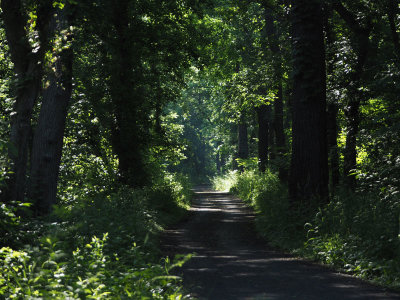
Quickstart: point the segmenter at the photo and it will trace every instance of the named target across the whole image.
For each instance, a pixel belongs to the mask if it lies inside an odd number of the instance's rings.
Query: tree
[[[326,130],[326,92],[325,55],[323,31],[322,8],[320,1],[299,0],[293,3],[291,14],[293,38],[293,92],[292,115],[293,120],[292,127],[292,153],[289,192],[293,204],[299,201],[309,201],[311,197],[316,197],[323,202],[328,199],[328,172]]]
[[[347,120],[347,129],[346,144],[344,152],[344,159],[343,174],[346,185],[351,189],[354,190],[356,185],[356,179],[354,171],[357,167],[357,136],[359,131],[360,117],[359,112],[362,102],[363,94],[361,90],[361,81],[364,74],[364,68],[366,64],[370,50],[371,52],[369,38],[373,27],[370,16],[366,16],[365,24],[361,21],[359,22],[354,14],[343,5],[340,1],[336,1],[333,6],[346,23],[352,32],[352,46],[356,54],[356,61],[351,72],[348,88],[348,103],[345,109],[345,113]]]
[[[29,198],[33,200],[35,204],[35,209],[37,214],[48,214],[56,202],[57,184],[63,144],[64,131],[68,108],[72,91],[72,75],[73,51],[71,43],[72,39],[72,34],[69,29],[70,25],[71,13],[68,6],[62,10],[58,10],[52,22],[51,29],[51,35],[63,41],[59,47],[53,55],[54,62],[48,72],[47,77],[48,85],[43,92],[42,100],[38,122],[34,132],[31,159],[30,184],[28,194]]]
[[[265,23],[265,27],[264,31],[265,37],[264,47],[269,47],[272,54],[272,56],[265,56],[270,59],[272,58],[272,62],[274,71],[273,86],[274,84],[277,91],[276,96],[273,102],[274,112],[272,125],[275,137],[277,157],[279,161],[282,161],[286,149],[285,144],[285,136],[283,122],[284,113],[283,108],[283,65],[282,67],[283,62],[282,47],[279,40],[279,34],[276,27],[276,23],[278,22],[277,13],[278,9],[273,7],[267,2],[263,2]],[[281,162],[279,164],[279,178],[283,181],[287,181],[287,171]],[[270,61],[265,63],[271,63]]]
[[[331,5],[324,5],[324,29],[326,37],[326,42],[327,78],[329,89],[328,87],[327,106],[327,133],[328,153],[330,188],[331,195],[333,195],[337,186],[339,185],[340,179],[340,175],[339,156],[337,138],[338,140],[338,120],[339,106],[337,97],[334,91],[334,86],[336,85],[335,68],[336,57],[335,52],[335,44],[337,41],[333,27],[333,10]]]
[[[268,162],[269,147],[270,125],[271,124],[270,117],[271,112],[270,111],[270,106],[264,104],[256,108],[257,117],[258,125],[258,157],[259,169],[261,172],[265,172],[267,168]]]
[[[5,0],[1,2],[1,8],[3,12],[3,19],[7,40],[16,77],[15,92],[15,100],[13,116],[11,122],[11,134],[10,138],[11,146],[9,153],[12,163],[12,170],[7,187],[6,198],[17,201],[23,201],[26,190],[26,177],[29,147],[29,140],[32,134],[31,123],[32,112],[40,91],[40,86],[42,78],[44,58],[48,44],[48,28],[53,6],[51,1],[40,1],[37,5],[37,20],[35,28],[38,33],[35,46],[30,44],[27,30],[28,26],[28,17],[21,0]]]
[[[160,2],[123,0],[117,6],[114,1],[108,0],[93,4],[91,0],[83,4],[85,17],[90,21],[82,24],[84,32],[83,39],[90,37],[86,43],[93,43],[90,47],[98,53],[98,58],[105,67],[100,69],[87,62],[80,67],[82,76],[87,73],[86,68],[94,70],[102,85],[107,88],[100,87],[106,94],[99,96],[97,90],[88,87],[85,92],[93,100],[95,105],[100,107],[95,109],[100,113],[99,118],[105,128],[109,128],[112,135],[112,148],[119,161],[119,177],[120,181],[131,186],[142,187],[151,183],[151,167],[147,159],[151,156],[149,149],[160,141],[159,137],[160,133],[159,126],[163,111],[167,103],[179,98],[179,90],[183,85],[184,75],[195,52],[192,39],[196,40],[195,15],[185,0],[175,2],[165,1]],[[89,82],[84,77],[81,82]]]

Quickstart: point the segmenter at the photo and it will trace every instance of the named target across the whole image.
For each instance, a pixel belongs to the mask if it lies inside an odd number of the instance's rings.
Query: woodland
[[[193,185],[211,184],[217,189],[233,192],[256,211],[256,229],[271,245],[391,288],[400,288],[400,82],[400,7],[396,0],[119,0],[0,0],[0,298],[11,299],[190,299],[173,270],[190,259],[190,255],[173,258],[163,257],[159,245],[159,234],[168,226],[181,220],[190,206]]]

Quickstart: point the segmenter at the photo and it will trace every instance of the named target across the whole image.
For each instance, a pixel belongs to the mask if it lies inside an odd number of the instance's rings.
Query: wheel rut
[[[183,277],[184,287],[198,299],[232,300],[239,299],[266,299],[271,300],[302,299],[306,300],[319,299],[352,299],[356,300],[375,299],[383,299],[387,300],[400,299],[400,295],[366,283],[355,278],[337,273],[329,269],[271,249],[266,242],[258,238],[254,228],[254,213],[239,200],[227,193],[213,191],[204,187],[200,187],[195,190],[195,197],[192,207],[186,220],[165,231],[162,240],[162,249],[165,255],[172,257],[177,254],[187,254],[194,253],[194,257],[180,269],[174,272]]]

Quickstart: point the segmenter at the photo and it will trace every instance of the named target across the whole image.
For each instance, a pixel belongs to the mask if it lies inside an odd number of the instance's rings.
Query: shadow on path
[[[196,195],[188,219],[184,222],[166,231],[162,241],[164,254],[169,255],[195,253],[195,256],[178,271],[178,275],[183,276],[185,287],[195,296],[200,299],[230,300],[241,299],[308,299],[352,299],[356,300],[367,299],[400,299],[400,295],[388,292],[346,275],[341,275],[328,269],[270,249],[266,243],[258,238],[254,229],[254,214],[238,200],[226,193],[211,191],[204,187],[200,187],[195,190]]]

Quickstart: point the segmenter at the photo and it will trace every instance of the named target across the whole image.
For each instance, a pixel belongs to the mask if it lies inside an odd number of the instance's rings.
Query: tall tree
[[[65,124],[67,115],[67,111],[71,96],[72,90],[72,76],[73,50],[71,44],[72,34],[69,29],[70,25],[70,14],[69,5],[62,10],[58,10],[54,16],[50,29],[53,37],[56,32],[61,33],[62,44],[54,47],[56,52],[53,53],[54,61],[47,76],[48,86],[44,89],[38,123],[35,129],[32,148],[29,194],[29,198],[33,200],[35,204],[35,209],[37,214],[46,214],[51,211],[52,207],[56,202],[57,183],[62,151]]]
[[[364,70],[370,50],[370,43],[369,38],[373,27],[369,16],[367,16],[365,22],[358,20],[356,16],[339,1],[334,2],[334,8],[344,20],[352,32],[351,40],[353,49],[356,54],[356,62],[350,74],[348,89],[348,102],[344,111],[347,121],[347,127],[346,143],[344,153],[344,161],[343,172],[345,183],[349,188],[354,190],[356,185],[356,178],[354,171],[357,167],[357,136],[359,131],[360,119],[360,107],[362,103],[363,94],[361,90],[360,90],[362,82],[361,81],[364,74]]]
[[[132,10],[133,1],[128,0],[124,0],[115,5],[111,0],[111,24],[113,27],[112,38],[110,42],[111,58],[111,72],[110,93],[116,117],[116,122],[114,130],[114,149],[119,159],[119,169],[124,182],[134,186],[143,186],[146,182],[143,152],[144,135],[141,131],[141,124],[140,120],[143,120],[143,103],[142,94],[136,84],[140,76],[139,72],[140,52],[133,46],[140,41],[135,41],[134,29],[135,23],[130,14]]]
[[[328,196],[328,172],[326,130],[326,90],[325,57],[321,0],[297,0],[292,5],[291,15],[293,38],[293,92],[292,115],[293,119],[292,128],[292,149],[291,170],[289,188],[290,195],[292,202],[308,200],[312,197],[317,197],[322,201],[326,201]]]
[[[258,164],[260,172],[265,172],[268,164],[269,144],[270,119],[270,105],[264,104],[256,108],[257,117],[258,125]]]
[[[273,60],[274,78],[273,77],[275,88],[277,93],[273,103],[274,112],[273,119],[273,129],[275,138],[277,159],[282,161],[285,150],[285,136],[283,122],[283,118],[284,114],[283,109],[283,87],[282,83],[283,71],[283,65],[282,67],[283,60],[281,48],[279,44],[279,36],[276,25],[278,21],[276,9],[274,9],[268,2],[263,2],[265,23],[265,39],[272,53]],[[279,178],[285,182],[287,179],[287,169],[279,162]]]
[[[329,172],[331,195],[334,193],[336,187],[339,185],[340,177],[339,157],[337,140],[338,138],[338,121],[337,123],[339,108],[337,98],[332,90],[333,80],[335,79],[334,75],[335,71],[335,49],[334,47],[336,38],[331,22],[332,22],[333,10],[331,5],[324,5],[324,28],[326,37],[327,69],[328,82],[331,82],[331,87],[327,103],[327,132],[328,150]]]
[[[239,120],[238,127],[238,158],[243,159],[247,159],[249,156],[248,134],[247,122],[246,121],[245,115],[246,114],[242,113]]]
[[[11,121],[11,134],[10,139],[12,147],[9,154],[13,164],[10,179],[8,183],[7,198],[18,201],[23,201],[26,190],[26,183],[27,163],[29,151],[29,140],[32,134],[31,127],[31,120],[33,109],[39,95],[43,69],[44,54],[46,53],[48,40],[48,28],[53,8],[53,2],[48,0],[42,1],[38,1],[36,13],[37,15],[36,28],[39,36],[35,47],[29,41],[29,34],[28,15],[21,0],[5,0],[1,2],[1,8],[3,12],[3,19],[7,40],[9,47],[17,81],[15,88],[15,102],[13,115]]]

